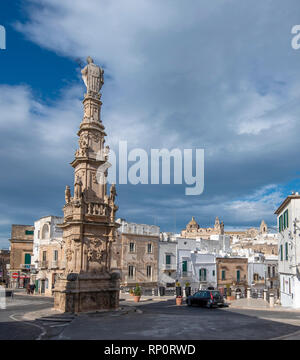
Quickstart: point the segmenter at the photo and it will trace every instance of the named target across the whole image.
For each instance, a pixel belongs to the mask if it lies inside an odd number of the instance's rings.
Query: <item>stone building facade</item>
[[[9,281],[8,270],[10,262],[10,251],[8,250],[3,250],[0,250],[0,284],[8,284]]]
[[[186,238],[195,238],[210,239],[211,235],[223,235],[224,233],[224,224],[222,220],[221,224],[218,217],[216,217],[214,227],[204,228],[200,227],[193,215],[192,219],[187,225],[185,229],[181,231],[181,237]]]
[[[158,226],[152,225],[129,223],[122,219],[118,219],[117,221],[120,226],[117,233],[117,239],[113,246],[112,266],[116,271],[120,271],[121,277],[121,287],[130,288],[135,287],[137,283],[144,288],[150,288],[157,287],[158,281],[158,257],[159,245],[160,229]]]
[[[216,257],[217,275],[217,285],[221,292],[226,293],[229,289],[232,291],[240,291],[244,292],[248,285],[248,258],[236,257]]]
[[[33,248],[34,226],[28,225],[12,225],[11,235],[10,242],[10,262],[9,277],[10,287],[14,288],[25,287],[30,280],[31,258],[33,254]]]

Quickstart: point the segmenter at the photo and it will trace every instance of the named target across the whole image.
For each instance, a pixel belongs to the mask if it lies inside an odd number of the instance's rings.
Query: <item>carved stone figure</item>
[[[69,203],[71,199],[71,195],[70,188],[69,186],[66,186],[65,191],[65,202],[68,203]]]
[[[100,67],[94,64],[93,60],[90,56],[86,59],[88,64],[81,70],[82,76],[82,78],[87,88],[87,94],[92,94],[90,95],[98,94],[100,91],[104,82],[103,73],[104,75],[104,70]]]
[[[115,184],[112,184],[110,188],[110,199],[113,203],[115,201],[115,197],[117,196]]]
[[[82,184],[81,179],[78,175],[77,177],[74,188],[74,195],[75,199],[81,199],[82,195]]]

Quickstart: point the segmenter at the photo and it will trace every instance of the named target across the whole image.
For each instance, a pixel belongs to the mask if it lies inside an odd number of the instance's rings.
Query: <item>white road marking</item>
[[[56,325],[52,325],[49,327],[56,327],[67,326],[70,324],[68,323],[64,324]]]
[[[39,325],[35,324],[15,318],[16,315],[20,315],[18,314],[14,314],[9,316],[12,320],[19,322],[25,323],[32,326],[39,328],[42,332],[41,333],[35,340],[41,340],[41,339],[46,333],[46,332],[45,328]]]

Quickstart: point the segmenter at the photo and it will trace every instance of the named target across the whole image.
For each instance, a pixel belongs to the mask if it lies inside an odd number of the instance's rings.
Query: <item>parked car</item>
[[[202,290],[197,292],[193,295],[189,296],[186,300],[188,306],[196,305],[205,307],[209,308],[216,307],[221,307],[228,306],[225,302],[223,297],[220,293],[219,291],[213,290]]]

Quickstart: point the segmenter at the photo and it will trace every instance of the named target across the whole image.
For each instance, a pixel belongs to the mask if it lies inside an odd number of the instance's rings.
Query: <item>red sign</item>
[[[18,273],[12,273],[12,278],[14,279],[18,278]]]

